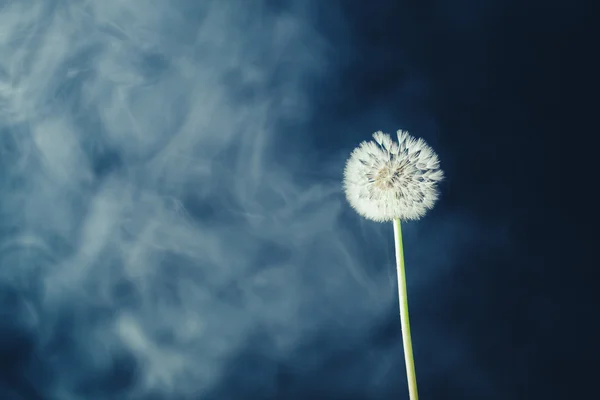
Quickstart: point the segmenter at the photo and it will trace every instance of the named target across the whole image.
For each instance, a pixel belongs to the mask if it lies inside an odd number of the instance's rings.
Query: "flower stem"
[[[405,269],[402,238],[401,223],[400,219],[393,219],[397,270],[399,303],[400,317],[406,369],[410,400],[418,400],[418,395],[416,378],[410,329],[408,306]]]

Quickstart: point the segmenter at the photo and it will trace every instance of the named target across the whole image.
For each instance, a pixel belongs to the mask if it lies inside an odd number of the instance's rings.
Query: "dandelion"
[[[401,220],[418,220],[433,206],[438,198],[437,184],[443,179],[444,175],[440,169],[437,154],[421,139],[414,138],[405,131],[398,130],[397,134],[398,140],[397,144],[389,135],[379,131],[373,134],[374,141],[363,141],[351,154],[344,171],[344,189],[350,205],[363,217],[379,222],[392,221],[394,230],[398,285],[400,317],[410,399],[417,400],[418,396],[410,330],[401,227]]]

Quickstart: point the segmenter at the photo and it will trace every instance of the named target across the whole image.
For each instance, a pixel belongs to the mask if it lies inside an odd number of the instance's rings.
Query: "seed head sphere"
[[[445,177],[439,166],[438,156],[423,140],[414,138],[405,131],[398,130],[397,134],[398,140],[397,144],[388,134],[379,131],[373,134],[374,141],[363,141],[350,155],[344,171],[344,189],[349,203],[358,213],[366,218],[379,222],[385,222],[398,218],[402,220],[418,220],[434,205],[438,197],[437,184]]]

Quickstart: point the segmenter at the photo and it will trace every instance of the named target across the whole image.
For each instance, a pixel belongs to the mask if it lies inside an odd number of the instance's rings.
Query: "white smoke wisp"
[[[49,398],[139,398],[150,394],[163,398],[190,398],[211,388],[218,380],[223,367],[242,345],[251,330],[268,329],[273,355],[282,354],[329,315],[322,312],[306,313],[318,300],[304,294],[320,290],[336,301],[345,302],[346,292],[360,283],[340,265],[346,264],[348,250],[332,232],[341,207],[337,187],[293,179],[291,171],[282,170],[267,150],[275,134],[278,119],[304,120],[310,111],[302,85],[324,70],[322,38],[305,22],[302,9],[273,11],[258,3],[184,0],[172,2],[107,0],[103,1],[13,1],[0,7],[0,277],[3,286],[14,292],[24,314],[13,319],[34,343],[37,373],[27,372],[34,386]],[[312,253],[311,263],[324,264],[344,292],[336,295],[324,289],[333,282],[305,275],[306,253]],[[108,377],[114,369],[125,368],[118,389]],[[278,200],[269,202],[256,198],[259,187]],[[332,245],[311,250],[315,238],[327,239]]]

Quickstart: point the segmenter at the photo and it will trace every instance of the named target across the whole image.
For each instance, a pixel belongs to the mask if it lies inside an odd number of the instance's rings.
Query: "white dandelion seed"
[[[437,184],[444,178],[436,153],[421,139],[416,139],[404,131],[399,130],[397,143],[387,134],[380,131],[373,134],[374,141],[364,141],[352,153],[347,162],[344,172],[344,186],[347,198],[351,206],[363,217],[380,222],[393,221],[397,269],[399,306],[406,370],[410,400],[418,400],[418,395],[409,319],[405,269],[401,227],[401,220],[418,220],[432,207],[438,198]]]
[[[439,168],[438,155],[421,139],[416,139],[404,131],[398,130],[398,144],[387,134],[380,131],[373,134],[374,141],[364,141],[352,153],[347,162],[344,173],[344,186],[347,198],[350,204],[358,213],[366,218],[379,222],[391,221],[396,218],[403,220],[416,220],[422,217],[434,204],[438,198],[437,183],[443,179],[444,174]]]

